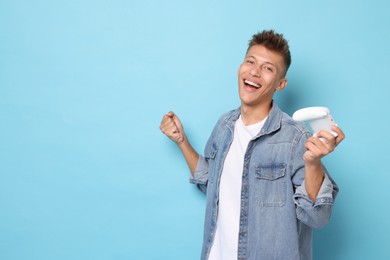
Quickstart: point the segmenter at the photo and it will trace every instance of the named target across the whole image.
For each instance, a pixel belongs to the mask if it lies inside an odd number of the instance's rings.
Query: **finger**
[[[313,142],[310,140],[308,140],[305,144],[305,148],[310,151],[313,155],[316,154],[320,154],[321,152],[321,151],[318,146],[319,145],[317,145]]]
[[[304,153],[303,158],[306,162],[312,162],[320,160],[321,158],[319,157],[314,153],[310,150],[308,150]]]
[[[163,118],[163,120],[160,125],[160,129],[163,133],[168,134],[172,134],[179,131],[173,119],[167,116]]]
[[[162,126],[160,127],[164,127],[166,128],[174,124],[174,122],[172,118],[167,116],[168,115],[165,115],[162,120],[160,125]]]
[[[320,160],[322,156],[323,156],[321,151],[313,142],[309,141],[305,143],[305,147],[307,150],[304,154],[304,159],[305,161],[309,161]]]
[[[335,134],[328,131],[322,130],[323,131],[319,131],[316,136],[320,138],[326,145],[330,145],[332,146],[336,144],[336,139],[338,135],[337,132],[335,136]]]
[[[329,153],[333,150],[335,145],[333,143],[333,145],[328,142],[328,140],[324,139],[321,140],[319,137],[310,137],[305,144],[305,148],[311,151],[317,157],[322,157]],[[333,135],[331,135],[333,139],[334,139]]]
[[[316,146],[319,147],[323,146],[324,144],[324,142],[319,138],[322,136],[319,136],[319,133],[311,137],[306,141],[310,143],[311,143]]]
[[[173,119],[172,118],[175,114],[171,111],[169,112],[163,116],[163,118],[161,123],[165,122],[169,119]]]
[[[174,113],[173,112],[169,112],[163,116],[162,123],[165,122],[170,121],[168,120],[172,120],[172,118],[174,115]]]
[[[177,128],[176,126],[169,126],[171,127],[162,128],[161,131],[168,136],[174,136],[176,134],[180,133],[180,132]]]
[[[175,116],[174,112],[170,111],[166,114],[166,116],[171,117],[171,118]]]
[[[338,135],[338,137],[336,139],[336,145],[337,145],[342,141],[345,139],[345,135],[343,131],[336,125],[333,125],[332,128],[332,130],[336,132]]]
[[[183,128],[183,127],[179,118],[178,118],[175,114],[172,118],[175,124],[178,128],[180,130],[184,129]]]
[[[183,127],[181,123],[181,122],[178,117],[174,112],[171,111],[167,113],[164,117],[164,118],[168,118],[173,120],[173,121],[180,131],[184,128]]]

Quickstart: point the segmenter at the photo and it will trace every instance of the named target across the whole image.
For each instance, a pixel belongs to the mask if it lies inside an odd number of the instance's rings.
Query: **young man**
[[[207,194],[207,200],[203,247],[201,259],[218,260],[240,259],[257,260],[307,260],[312,258],[312,228],[319,228],[325,225],[329,220],[338,188],[321,162],[321,158],[332,152],[345,136],[341,129],[335,126],[331,129],[337,133],[337,137],[326,131],[321,131],[313,138],[302,123],[297,123],[279,109],[273,100],[274,92],[283,90],[287,84],[286,74],[291,62],[291,58],[288,44],[282,35],[271,30],[258,33],[252,37],[245,58],[238,71],[238,87],[241,106],[237,109],[224,114],[217,123],[207,143],[203,156],[199,155],[191,146],[186,136],[179,118],[172,112],[164,116],[160,126],[161,131],[177,144],[186,159],[192,175],[190,180]]]

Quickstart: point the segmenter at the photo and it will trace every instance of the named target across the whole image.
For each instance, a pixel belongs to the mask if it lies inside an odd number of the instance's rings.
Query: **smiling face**
[[[286,66],[284,63],[283,56],[276,52],[272,51],[261,45],[255,45],[250,47],[243,62],[240,66],[238,72],[238,78],[239,94],[241,101],[241,105],[244,107],[259,107],[257,108],[265,107],[269,108],[275,91],[277,90],[281,90],[287,85],[287,80],[284,76],[286,71]]]

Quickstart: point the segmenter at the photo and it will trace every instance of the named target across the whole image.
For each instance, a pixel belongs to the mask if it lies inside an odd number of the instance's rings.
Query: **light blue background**
[[[341,189],[329,226],[314,232],[314,260],[343,260],[390,259],[389,182],[389,100],[390,48],[389,17],[390,3],[382,0],[315,1],[309,0],[285,1],[136,0],[64,0],[54,1],[0,0],[0,260],[91,259],[198,259],[201,248],[205,199],[188,181],[187,167],[177,148],[159,132],[159,124],[164,113],[173,110],[179,115],[195,148],[201,152],[219,115],[238,106],[236,73],[251,35],[259,30],[273,28],[284,34],[290,43],[293,61],[287,88],[275,97],[281,107],[291,115],[298,108],[315,105],[328,106],[348,137],[325,162]]]

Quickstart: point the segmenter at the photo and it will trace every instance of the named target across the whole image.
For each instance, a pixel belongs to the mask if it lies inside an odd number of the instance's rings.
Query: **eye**
[[[252,60],[247,60],[245,61],[249,64],[254,64],[254,61]]]
[[[269,66],[264,66],[263,68],[264,70],[269,72],[273,72],[273,68]]]

